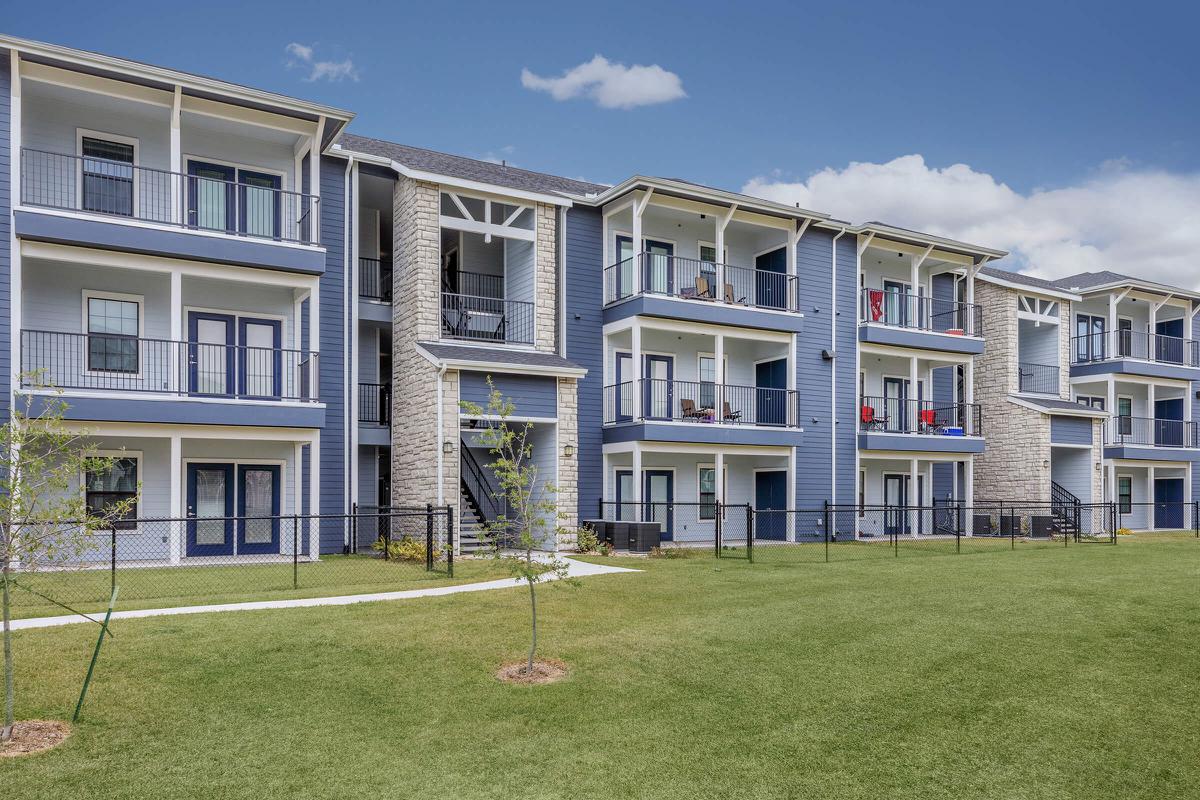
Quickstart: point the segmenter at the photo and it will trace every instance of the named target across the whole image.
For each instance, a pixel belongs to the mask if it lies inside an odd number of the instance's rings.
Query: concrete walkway
[[[115,611],[112,616],[113,620],[205,613],[350,605],[358,603],[407,599],[500,589],[517,588],[526,585],[520,579],[506,578],[491,581],[402,591],[328,597],[289,599],[120,611]],[[12,630],[19,630],[52,627],[89,622],[83,615],[69,615],[12,620]],[[567,576],[572,578],[596,575],[639,572],[639,570],[589,563],[567,558],[560,559],[568,564]],[[94,617],[101,620],[104,612],[99,612]],[[543,580],[556,580],[556,576],[548,576]]]

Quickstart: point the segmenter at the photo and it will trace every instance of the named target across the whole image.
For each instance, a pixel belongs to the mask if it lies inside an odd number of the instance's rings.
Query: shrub
[[[1130,535],[1134,532],[1131,529],[1122,527],[1117,530],[1117,535]]]
[[[578,530],[576,536],[576,551],[582,553],[588,553],[596,551],[599,546],[598,536],[590,525],[584,524]]]
[[[425,542],[406,536],[398,540],[387,542],[381,536],[371,547],[377,552],[383,552],[386,547],[387,559],[397,561],[425,562],[427,555]],[[433,552],[433,557],[436,561],[442,557],[442,550],[435,545]]]

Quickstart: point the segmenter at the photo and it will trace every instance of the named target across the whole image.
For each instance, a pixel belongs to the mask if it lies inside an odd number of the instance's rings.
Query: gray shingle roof
[[[428,342],[418,342],[419,346],[435,358],[441,360],[466,360],[492,363],[501,366],[521,367],[521,366],[568,370],[582,370],[581,366],[555,354],[542,352],[515,350],[505,348]]]
[[[345,149],[391,159],[413,169],[519,190],[549,194],[559,194],[579,196],[601,192],[609,187],[601,185],[435,151],[351,134],[343,133],[337,141]]]
[[[1139,279],[1111,271],[1106,270],[1102,271],[1080,273],[1055,280],[1055,284],[1066,289],[1076,288],[1082,290],[1096,286],[1129,281],[1138,281]]]
[[[980,274],[1015,283],[1029,286],[1033,288],[1048,289],[1058,291],[1070,291],[1058,282],[1046,280],[1004,269],[985,266],[980,269]]]
[[[1067,411],[1077,413],[1086,413],[1092,416],[1107,416],[1104,412],[1089,406],[1076,402],[1052,398],[1033,397],[1021,394],[1020,400],[1026,403],[1038,406],[1048,413]]]

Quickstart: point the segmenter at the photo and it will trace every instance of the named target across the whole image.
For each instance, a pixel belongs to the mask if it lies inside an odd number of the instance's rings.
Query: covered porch
[[[1136,531],[1191,530],[1195,524],[1192,487],[1192,463],[1172,464],[1168,465],[1158,462],[1113,459],[1108,460],[1104,483],[1106,499],[1117,504],[1118,526]]]

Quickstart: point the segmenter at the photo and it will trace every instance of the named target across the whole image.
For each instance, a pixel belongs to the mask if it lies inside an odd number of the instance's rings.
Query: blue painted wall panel
[[[11,181],[10,148],[11,98],[10,54],[8,50],[0,49],[0,322],[0,413],[0,419],[7,421],[10,399],[10,370],[11,366],[10,349],[10,286],[11,264],[10,241],[12,216],[10,211]]]
[[[320,280],[319,312],[320,316],[320,397],[326,406],[325,424],[321,431],[320,454],[320,513],[325,514],[345,514],[347,438],[345,427],[345,374],[347,302],[344,283],[345,231],[345,161],[325,157],[321,163],[320,178],[321,242],[326,249],[326,270]],[[322,525],[321,552],[340,552],[343,545],[343,534],[340,526]]]
[[[1051,415],[1051,443],[1057,444],[1092,445],[1092,434],[1093,422],[1091,418],[1060,416]]]
[[[587,369],[589,373],[578,384],[578,497],[580,519],[595,518],[603,485],[602,465],[603,365],[602,306],[603,251],[601,214],[598,210],[574,207],[567,210],[564,228],[565,252],[565,357]]]
[[[486,409],[489,399],[487,380],[490,376],[495,387],[514,404],[514,416],[557,418],[557,380],[552,377],[509,374],[494,372],[462,372],[460,379],[460,399],[474,403]]]

